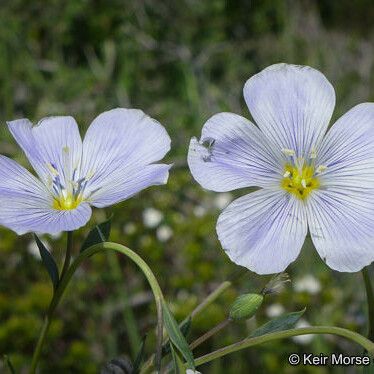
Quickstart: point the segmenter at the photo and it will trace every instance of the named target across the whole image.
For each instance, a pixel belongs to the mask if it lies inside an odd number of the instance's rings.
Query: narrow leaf
[[[179,327],[177,322],[165,303],[163,301],[163,314],[165,327],[170,339],[173,344],[183,356],[187,363],[189,368],[195,368],[193,355],[186,340]]]
[[[140,371],[140,366],[143,361],[144,357],[145,345],[147,335],[144,335],[144,336],[141,343],[139,351],[136,357],[133,365],[132,374],[138,374]]]
[[[181,358],[178,353],[175,350],[172,343],[169,343],[170,349],[172,353],[173,364],[174,374],[184,374],[185,370],[183,362],[181,359]]]
[[[304,308],[303,310],[283,315],[272,320],[266,323],[255,330],[250,334],[250,337],[255,337],[267,334],[273,332],[286,330],[294,327],[298,321],[304,313],[306,309]]]
[[[93,245],[108,241],[109,239],[112,219],[112,215],[109,219],[95,226],[89,233],[87,237],[83,243],[80,251],[82,252]]]
[[[35,233],[34,237],[40,253],[42,260],[43,263],[51,279],[53,286],[54,290],[57,288],[59,280],[59,275],[57,266],[51,254],[44,245]]]
[[[187,337],[191,329],[192,323],[192,318],[190,317],[181,325],[180,326],[180,330],[185,338],[186,337]],[[171,349],[170,348],[170,342],[168,339],[164,344],[162,348],[162,357],[170,353]]]

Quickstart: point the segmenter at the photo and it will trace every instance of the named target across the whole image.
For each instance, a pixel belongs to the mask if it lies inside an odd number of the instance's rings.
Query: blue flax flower
[[[91,218],[91,206],[100,208],[112,205],[128,198],[145,188],[154,185],[167,183],[169,165],[155,163],[164,157],[170,148],[170,139],[163,126],[146,115],[141,110],[129,109],[114,109],[99,115],[91,124],[82,143],[76,121],[70,116],[49,117],[42,119],[36,126],[26,119],[8,122],[8,126],[13,136],[25,153],[39,178],[36,177],[14,161],[0,154],[0,223],[20,234],[28,232],[55,233],[62,231],[72,231],[84,225]]]
[[[216,114],[205,123],[200,141],[193,137],[190,144],[188,158],[189,167],[194,177],[204,188],[219,192],[254,186],[259,189],[232,202],[220,215],[217,225],[217,231],[220,242],[231,260],[260,274],[276,273],[282,271],[297,258],[309,229],[312,240],[321,258],[334,270],[351,272],[356,271],[374,261],[374,103],[364,103],[356,106],[345,114],[327,131],[335,104],[335,91],[324,75],[312,68],[285,64],[277,64],[267,68],[247,81],[244,88],[244,96],[249,109],[257,126],[241,116],[230,113]]]

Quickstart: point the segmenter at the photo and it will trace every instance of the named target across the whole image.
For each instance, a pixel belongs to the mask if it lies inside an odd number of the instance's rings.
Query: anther
[[[322,173],[323,172],[327,169],[327,166],[323,165],[321,165],[317,167],[316,172],[318,174]]]
[[[58,176],[59,174],[57,170],[51,165],[53,164],[47,163],[47,166],[49,170],[54,176]]]
[[[295,151],[291,149],[283,148],[281,151],[287,156],[295,156]]]

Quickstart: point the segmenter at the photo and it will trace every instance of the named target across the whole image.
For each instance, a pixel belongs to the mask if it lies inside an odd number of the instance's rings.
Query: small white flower
[[[60,239],[63,233],[62,231],[59,232],[51,234],[50,235],[53,240],[55,240]]]
[[[200,205],[198,206],[196,206],[193,211],[195,216],[198,217],[203,217],[206,213],[207,212],[206,208]]]
[[[233,199],[232,195],[229,193],[223,193],[218,195],[217,195],[214,200],[214,203],[215,207],[221,210],[225,208],[230,204]]]
[[[301,335],[293,337],[292,340],[297,343],[304,345],[308,344],[314,339],[314,335],[310,334],[306,334],[308,335]],[[296,325],[296,328],[303,328],[312,326],[305,320],[303,319],[300,319]]]
[[[163,218],[163,214],[158,210],[153,208],[148,208],[144,210],[143,215],[143,221],[145,226],[149,228],[154,228],[158,226],[161,222]]]
[[[131,235],[135,233],[136,231],[136,225],[132,222],[130,222],[125,225],[124,224],[123,231],[123,232],[128,235]]]
[[[274,318],[279,316],[283,314],[285,311],[284,307],[281,304],[275,303],[266,308],[266,315],[270,318]]]
[[[293,285],[296,292],[306,292],[312,295],[318,294],[319,293],[321,289],[321,285],[319,281],[314,276],[310,275],[307,275],[303,277],[296,280],[295,281]]]
[[[168,241],[171,237],[172,237],[173,233],[172,229],[169,226],[165,225],[161,225],[157,230],[156,235],[159,241],[164,242]]]
[[[186,372],[186,374],[201,374],[201,372],[195,370],[189,369],[187,369]]]

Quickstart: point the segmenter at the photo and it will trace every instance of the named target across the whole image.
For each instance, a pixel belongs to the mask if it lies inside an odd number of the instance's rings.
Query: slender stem
[[[130,304],[130,297],[128,288],[127,284],[123,284],[120,291],[116,286],[116,293],[115,297],[124,300],[123,314],[125,326],[127,333],[128,338],[133,359],[135,359],[142,342],[138,329],[137,322],[134,315],[133,310]],[[113,278],[114,284],[118,285],[122,283],[122,279],[123,279],[118,257],[116,253],[116,255],[108,256],[108,260],[110,268],[111,275]]]
[[[158,339],[158,343],[156,355],[156,362],[158,366],[161,361],[162,333],[163,327],[162,303],[164,302],[162,291],[156,279],[151,270],[144,260],[132,250],[120,244],[108,242],[104,242],[93,246],[80,253],[67,270],[61,279],[52,299],[44,322],[34,354],[31,366],[30,373],[35,374],[37,365],[41,352],[50,324],[54,311],[58,305],[73,275],[83,261],[84,260],[103,250],[113,250],[123,254],[130,258],[140,268],[147,279],[151,288],[155,298],[158,321],[157,329]]]
[[[33,374],[36,372],[37,365],[40,358],[41,352],[50,326],[52,314],[53,314],[53,311],[49,308],[47,313],[44,319],[41,331],[38,340],[36,347],[34,351],[30,370],[30,373]]]
[[[223,293],[232,285],[232,281],[224,281],[212,292],[193,310],[179,325],[180,327],[187,322],[189,318],[193,319],[195,317],[208,307]],[[141,374],[147,373],[149,371],[153,364],[155,356],[152,354],[142,367],[141,370]],[[166,338],[163,343],[164,345],[166,342]]]
[[[207,332],[203,335],[198,338],[193,342],[190,345],[191,350],[195,349],[197,347],[213,336],[227,326],[231,321],[230,319],[226,319],[220,323]]]
[[[362,269],[362,273],[365,285],[367,297],[368,311],[368,323],[369,327],[368,338],[372,341],[374,342],[374,293],[372,284],[370,278],[369,271],[368,267],[366,267]]]
[[[64,263],[61,272],[60,279],[62,279],[66,273],[70,265],[72,251],[73,243],[73,233],[74,232],[70,231],[68,232],[67,233],[67,246]]]
[[[337,327],[321,326],[316,326],[314,327],[300,328],[276,332],[267,334],[257,337],[251,338],[247,338],[241,341],[222,348],[200,357],[195,360],[195,365],[198,366],[237,351],[271,341],[300,335],[311,334],[330,334],[344,337],[352,341],[357,343],[367,350],[372,355],[374,355],[374,343],[363,336],[349,330]]]
[[[56,291],[53,296],[45,317],[43,323],[41,330],[36,347],[34,351],[31,366],[30,373],[35,373],[36,369],[41,353],[51,322],[54,311],[57,305],[54,300],[56,295]],[[71,255],[73,244],[73,231],[69,231],[67,234],[67,242],[65,258],[63,266],[61,272],[59,284],[65,276],[65,275],[69,268],[71,259]]]
[[[181,322],[181,325],[185,322],[190,318],[194,318],[198,315],[209,306],[223,293],[229,288],[231,287],[232,283],[233,282],[228,281],[224,281],[199,304],[191,313],[186,319]]]

